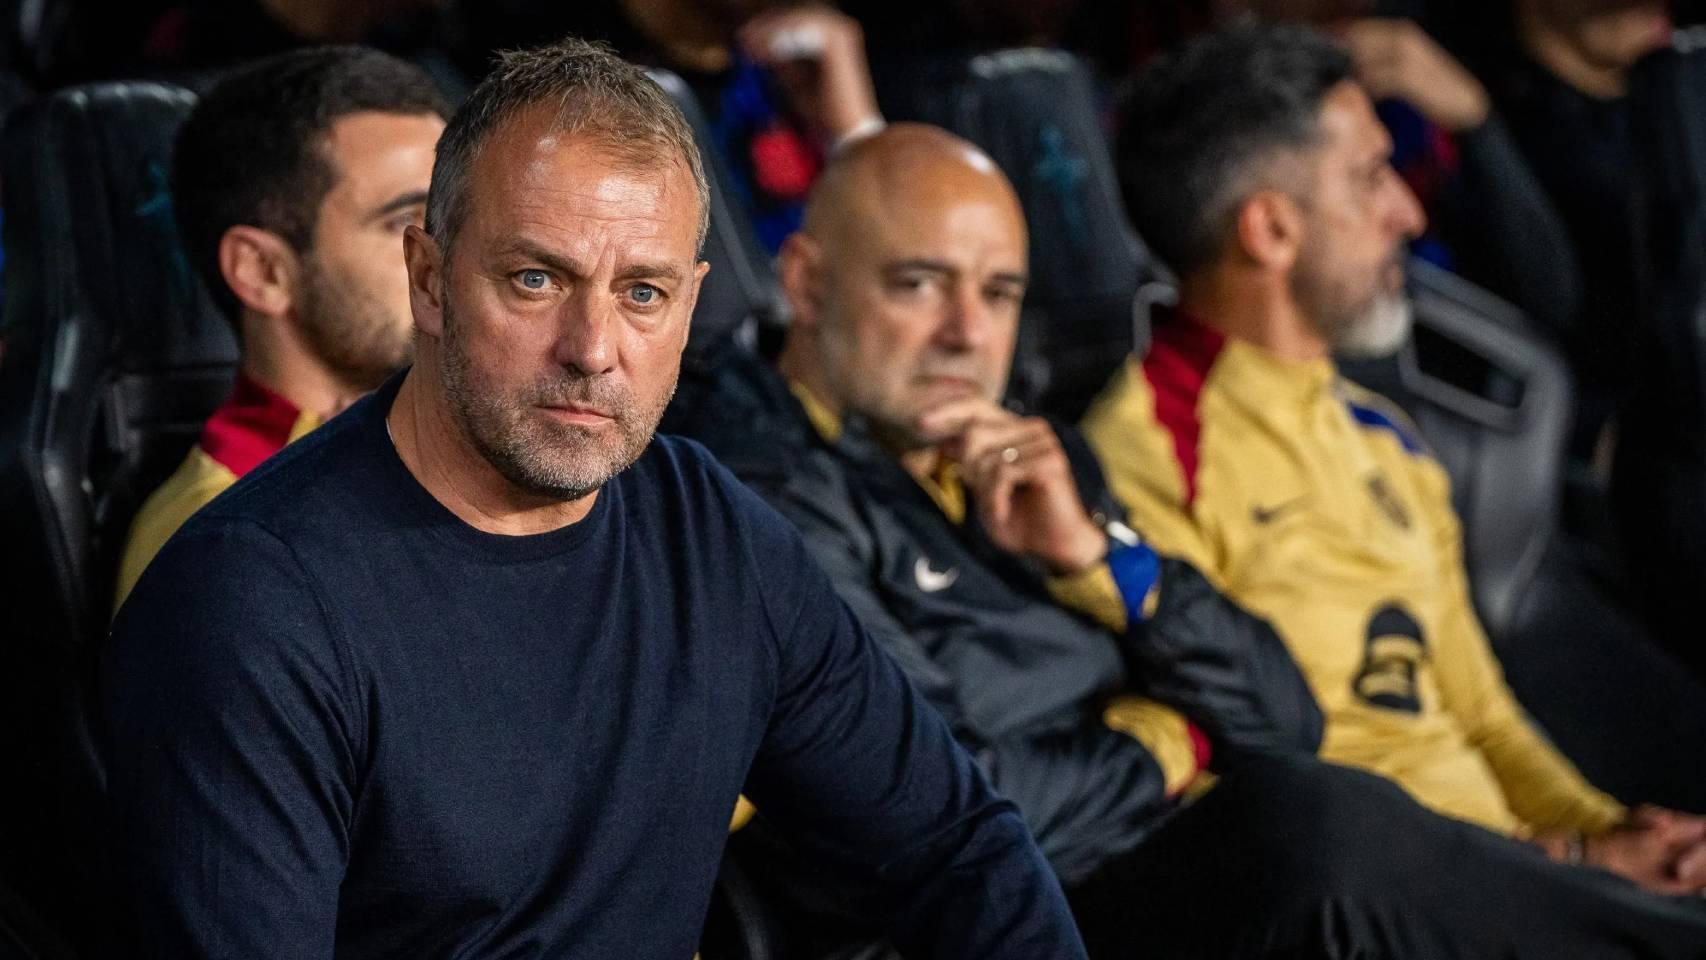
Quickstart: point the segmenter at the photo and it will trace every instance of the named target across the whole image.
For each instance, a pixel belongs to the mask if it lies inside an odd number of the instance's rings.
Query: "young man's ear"
[[[1262,190],[1250,196],[1238,210],[1236,232],[1239,246],[1245,256],[1266,269],[1287,274],[1299,258],[1303,243],[1304,214],[1300,205],[1289,194],[1276,190]]]
[[[300,258],[290,244],[276,233],[249,225],[235,225],[226,230],[220,240],[218,256],[222,277],[244,311],[270,318],[279,318],[288,314],[293,307],[301,267]]]
[[[443,262],[441,252],[435,240],[419,226],[407,226],[404,236],[404,255],[409,282],[410,304],[415,326],[419,332],[435,338],[443,337]]]
[[[797,231],[785,240],[778,256],[778,272],[779,282],[790,308],[789,322],[791,327],[803,330],[815,328],[818,311],[818,280],[820,271],[821,249],[817,242],[802,231]]]

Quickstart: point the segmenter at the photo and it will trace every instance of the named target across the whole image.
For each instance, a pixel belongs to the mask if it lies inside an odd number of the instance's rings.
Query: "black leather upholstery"
[[[1075,420],[1133,347],[1132,295],[1155,268],[1125,219],[1106,139],[1096,112],[1095,93],[1085,67],[1069,53],[1023,48],[926,62],[883,66],[876,75],[880,103],[889,119],[928,122],[962,135],[987,151],[1015,185],[1030,229],[1030,285],[1013,376],[1015,396],[1044,412]]]
[[[157,84],[111,84],[68,90],[20,112],[7,137],[3,176],[6,184],[5,366],[0,369],[0,403],[24,415],[6,422],[0,437],[0,491],[9,507],[3,521],[9,542],[21,545],[39,561],[37,589],[18,599],[41,611],[43,624],[61,642],[85,646],[103,631],[116,555],[138,502],[173,470],[199,433],[202,421],[228,390],[236,358],[236,342],[228,322],[212,306],[179,247],[167,188],[172,135],[194,100],[187,92]]]
[[[70,905],[83,934],[97,926],[97,852],[87,847],[101,769],[86,708],[94,651],[105,632],[117,555],[136,507],[175,467],[199,433],[202,421],[228,390],[237,351],[230,327],[211,305],[178,247],[167,186],[172,136],[194,99],[185,91],[154,84],[109,84],[69,89],[17,111],[8,127],[0,167],[5,185],[5,264],[0,399],[0,532],[7,567],[0,589],[7,614],[0,640],[0,762],[5,763],[4,828],[23,840],[8,850],[8,867],[29,879],[21,888]]]
[[[771,337],[785,322],[785,310],[770,260],[758,243],[746,213],[730,202],[734,194],[730,178],[702,109],[690,88],[675,74],[655,68],[648,74],[673,98],[689,122],[701,152],[711,190],[710,223],[702,254],[711,267],[700,289],[684,362],[690,374],[707,363],[716,350],[732,337],[750,349],[756,346],[760,337]]]

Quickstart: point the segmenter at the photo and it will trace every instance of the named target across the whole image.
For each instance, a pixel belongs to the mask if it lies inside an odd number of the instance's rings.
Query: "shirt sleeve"
[[[1069,883],[1110,854],[1107,843],[1130,842],[1172,808],[1170,783],[1187,782],[1196,771],[1177,765],[1180,758],[1196,756],[1191,741],[1178,738],[1178,728],[1145,711],[1142,721],[1107,725],[1095,723],[1093,713],[1086,711],[1085,722],[1068,731],[1037,735],[1023,723],[1006,723],[1007,717],[991,718],[987,703],[1001,698],[984,690],[984,710],[971,709],[961,695],[960,679],[929,656],[923,644],[891,613],[872,574],[874,547],[856,519],[834,506],[838,498],[821,489],[790,486],[779,490],[762,483],[758,487],[801,534],[808,552],[857,620],[946,721],[958,742],[975,757],[996,788],[1017,805],[1051,864]],[[1000,687],[1000,681],[990,677],[988,687]]]
[[[263,956],[292,959],[332,957],[340,885],[346,865],[357,762],[348,675],[307,574],[284,544],[255,526],[209,526],[171,542],[152,563],[119,616],[100,671],[109,749],[109,801],[136,956],[184,958]]]
[[[1080,957],[1084,952],[1058,882],[1014,807],[997,796],[971,757],[957,745],[946,723],[856,621],[785,521],[764,509],[751,546],[777,648],[779,677],[772,717],[748,782],[748,792],[760,810],[809,849],[874,873],[884,887],[883,912],[897,945],[909,955],[979,958]]]
[[[1591,786],[1578,770],[1535,728],[1507,686],[1471,602],[1464,566],[1458,522],[1448,509],[1434,511],[1442,568],[1440,579],[1444,604],[1435,668],[1444,706],[1458,718],[1472,744],[1481,751],[1498,781],[1513,812],[1534,830],[1565,829],[1598,834],[1622,821],[1627,813],[1617,801]]]

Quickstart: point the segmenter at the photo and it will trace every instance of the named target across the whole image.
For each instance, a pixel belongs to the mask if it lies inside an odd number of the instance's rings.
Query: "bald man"
[[[1519,843],[1428,813],[1383,779],[1314,761],[1322,718],[1274,632],[1221,597],[1187,564],[1156,556],[1125,526],[1084,443],[1070,430],[1001,406],[1026,278],[1027,231],[1011,186],[983,153],[940,130],[901,123],[841,153],[813,192],[802,229],[783,246],[779,272],[795,316],[775,368],[731,350],[709,389],[678,402],[671,428],[693,433],[796,525],[846,603],[889,650],[1003,792],[1016,802],[1067,890],[1093,956],[1340,956],[1366,947],[1383,956],[1625,956],[1538,897],[1570,897],[1588,871],[1562,871]],[[783,896],[822,885],[800,882],[779,859],[762,872]],[[1220,780],[1203,794],[1201,771],[1211,760]],[[1683,923],[1648,912],[1635,915],[1643,924]],[[757,831],[733,842],[763,843],[762,807]],[[1490,915],[1492,904],[1511,908],[1514,921]],[[1169,686],[1140,683],[1148,674],[1169,676]]]

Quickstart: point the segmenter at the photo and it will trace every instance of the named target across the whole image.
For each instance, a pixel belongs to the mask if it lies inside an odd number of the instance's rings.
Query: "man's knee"
[[[1385,875],[1403,872],[1419,831],[1427,833],[1429,815],[1398,786],[1375,774],[1309,759],[1271,758],[1250,762],[1227,774],[1203,802],[1216,801],[1227,810],[1220,817],[1237,827],[1232,841],[1248,869],[1262,870],[1279,887],[1312,899],[1375,889]]]

